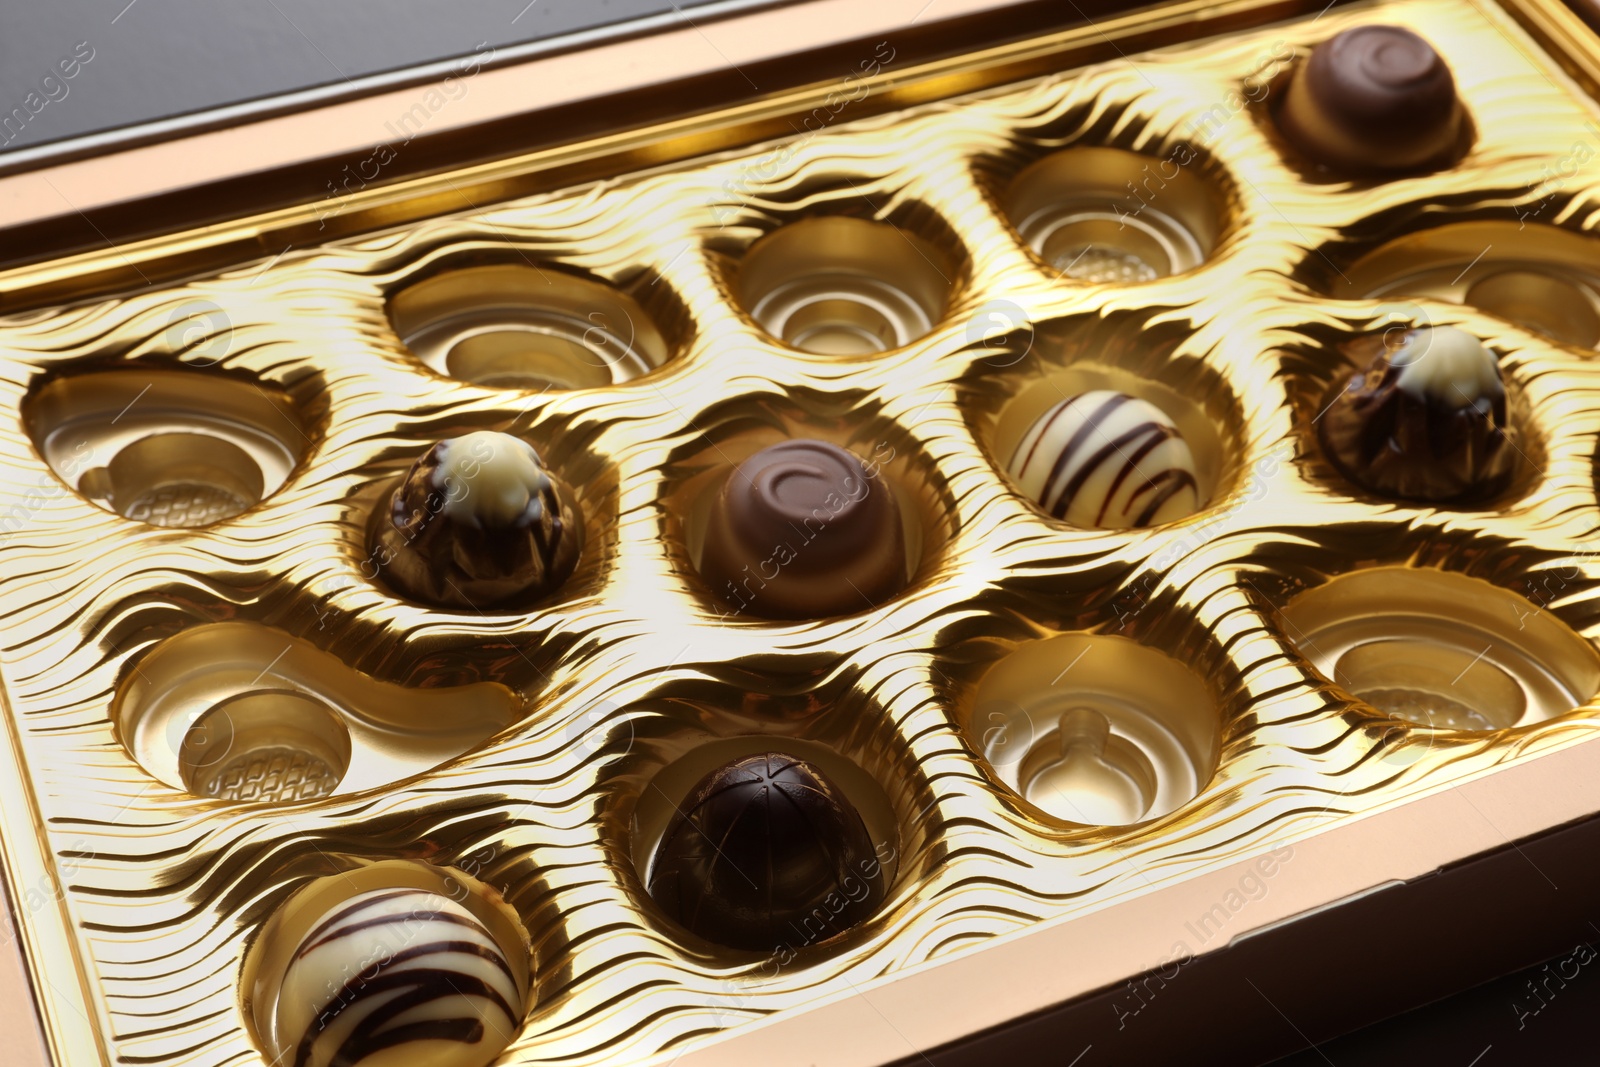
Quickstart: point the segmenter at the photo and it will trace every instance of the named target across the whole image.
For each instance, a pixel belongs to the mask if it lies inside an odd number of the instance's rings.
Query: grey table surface
[[[303,90],[343,87],[380,74],[458,57],[495,53],[651,17],[688,20],[714,0],[392,0],[380,3],[339,0],[0,0],[0,154],[59,141]]]

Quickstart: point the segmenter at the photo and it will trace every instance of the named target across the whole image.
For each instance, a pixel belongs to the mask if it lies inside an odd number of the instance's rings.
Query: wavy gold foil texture
[[[1402,304],[1347,290],[1343,269],[1391,239],[1451,222],[1490,219],[1593,230],[1600,184],[1550,178],[1575,145],[1598,151],[1594,107],[1500,10],[1452,0],[1342,6],[1319,17],[1186,44],[860,121],[840,120],[818,133],[283,255],[189,282],[0,321],[2,407],[18,413],[52,378],[120,369],[185,369],[284,400],[275,434],[294,464],[280,487],[240,514],[198,529],[141,524],[87,500],[52,473],[20,418],[0,420],[5,532],[1,663],[27,809],[6,806],[4,834],[14,858],[43,847],[84,987],[37,940],[29,944],[47,1027],[97,1033],[107,1061],[190,1067],[262,1064],[239,986],[250,938],[299,885],[364,861],[409,857],[455,867],[498,889],[530,934],[537,999],[501,1063],[573,1065],[634,1062],[713,1040],[727,1029],[1064,916],[1084,918],[1122,895],[1175,881],[1593,733],[1600,725],[1593,703],[1535,724],[1474,735],[1405,727],[1338,689],[1315,670],[1280,610],[1295,593],[1376,564],[1459,572],[1509,590],[1587,639],[1600,633],[1594,472],[1600,385],[1592,354],[1475,308],[1423,295]],[[650,908],[635,861],[633,816],[654,770],[707,739],[758,734],[820,742],[879,781],[896,839],[896,881],[882,910],[839,943],[808,948],[780,968],[688,942]],[[298,670],[357,671],[338,684],[493,690],[504,703],[472,737],[372,768],[369,786],[287,805],[204,801],[134,761],[123,703],[141,693],[141,662],[174,635],[218,625],[267,686]],[[1156,819],[1119,828],[1061,824],[1019,799],[982,760],[969,718],[976,683],[1000,656],[1035,639],[1079,631],[1121,634],[1174,657],[1211,682],[1219,714],[1217,769],[1197,797]],[[871,611],[805,624],[727,617],[695,574],[686,540],[695,491],[728,455],[797,431],[884,453],[922,526],[920,560],[909,590]],[[1321,460],[1310,426],[1343,339],[1420,318],[1462,326],[1498,352],[1518,402],[1527,475],[1505,501],[1475,510],[1396,506],[1352,490]],[[590,537],[580,570],[554,600],[517,612],[443,612],[401,602],[364,570],[367,515],[404,467],[435,439],[486,426],[524,434],[580,494]],[[992,454],[999,412],[1033,381],[1085,359],[1159,382],[1196,402],[1217,428],[1216,487],[1202,512],[1160,529],[1078,530],[1047,518],[1013,491]],[[429,271],[472,263],[520,263],[616,283],[638,298],[676,350],[664,367],[624,384],[556,393],[480,387],[428,370],[398,340],[385,300]],[[1280,59],[1349,26],[1377,20],[1415,27],[1451,62],[1474,132],[1457,167],[1375,184],[1319,178],[1290,159],[1263,101],[1233,108],[1248,77],[1281,79]],[[877,356],[810,355],[769,340],[738,305],[736,259],[760,235],[801,216],[844,212],[896,222],[938,245],[956,265],[951,308],[927,337]],[[998,205],[1009,177],[1049,150],[1105,144],[1165,159],[1186,144],[1220,211],[1216,246],[1197,270],[1140,285],[1064,279],[1025,250]],[[1020,312],[998,333],[985,327],[997,307]],[[49,899],[28,925],[54,922]]]

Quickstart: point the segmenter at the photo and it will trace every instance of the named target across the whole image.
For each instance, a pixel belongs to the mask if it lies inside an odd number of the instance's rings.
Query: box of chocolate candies
[[[1600,731],[1595,469],[1600,418],[1596,107],[1583,82],[1600,51],[1563,9],[1533,0],[1367,0],[1334,6],[1243,3],[1220,13],[1167,4],[943,63],[941,91],[858,115],[843,105],[803,132],[375,230],[129,291],[85,290],[0,319],[4,530],[5,858],[10,887],[59,886],[18,922],[46,1043],[56,1063],[169,1067],[910,1062],[1001,1047],[975,1038],[1098,996],[1107,1034],[1204,983],[1184,973],[1232,946],[1270,943],[1333,906],[1594,813],[1577,771]],[[1052,1062],[1119,1063],[1116,1041],[1069,1013],[1037,1033]],[[1451,797],[1491,804],[1526,813],[1488,831],[1434,819]],[[861,87],[918,84],[883,42]],[[1028,77],[977,76],[1032,49]]]

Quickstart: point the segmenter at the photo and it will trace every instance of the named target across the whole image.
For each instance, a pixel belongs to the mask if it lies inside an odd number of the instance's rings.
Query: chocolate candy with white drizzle
[[[536,450],[521,438],[491,431],[480,431],[434,444],[413,466],[374,521],[371,562],[389,585],[410,598],[444,607],[479,609],[517,601],[531,601],[554,591],[572,573],[581,550],[583,529],[569,489],[544,466]]]
[[[1317,426],[1324,452],[1339,471],[1355,483],[1384,496],[1424,502],[1462,501],[1492,496],[1506,488],[1515,472],[1517,451],[1507,416],[1507,397],[1497,360],[1475,337],[1451,325],[1407,330],[1391,345],[1386,335],[1361,338],[1348,349],[1351,355],[1371,362],[1337,383]]]

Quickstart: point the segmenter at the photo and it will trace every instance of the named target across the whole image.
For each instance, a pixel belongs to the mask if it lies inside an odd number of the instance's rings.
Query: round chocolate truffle
[[[1320,441],[1329,460],[1350,480],[1380,495],[1417,501],[1436,502],[1488,497],[1506,489],[1515,471],[1516,449],[1507,416],[1506,394],[1497,361],[1474,336],[1452,326],[1406,330],[1391,347],[1384,336],[1362,338],[1348,349],[1356,359],[1371,362],[1339,383],[1318,422]]]
[[[436,443],[414,464],[374,523],[371,560],[393,588],[409,597],[439,606],[473,609],[538,598],[556,589],[574,570],[582,545],[582,526],[569,489],[545,468],[537,452],[526,442],[509,434],[481,431]]]
[[[368,891],[340,903],[315,923],[294,953],[279,989],[274,1030],[281,1052],[275,1063],[292,1067],[484,1067],[501,1052],[520,1024],[526,997],[524,986],[494,936],[470,910],[445,895],[416,888],[398,887]]]
[[[802,439],[775,444],[751,456],[732,471],[712,504],[699,569],[718,595],[740,610],[772,618],[807,618],[855,612],[892,596],[907,583],[907,558],[899,508],[892,489],[852,453],[826,441]]]
[[[1154,404],[1119,392],[1096,390],[1063,400],[1044,413],[1020,440],[1007,468],[1021,490],[1052,516],[1082,527],[1115,528],[1139,527],[1171,522],[1193,513],[1200,506],[1192,452],[1172,419]]]
[[[1450,69],[1427,41],[1405,28],[1371,24],[1344,31],[1318,45],[1293,74],[1276,121],[1289,141],[1309,159],[1340,171],[1357,174],[1411,170],[1445,162],[1458,143],[1464,117]]]
[[[771,752],[743,757],[705,776],[686,798],[656,851],[648,881],[648,893],[668,916],[700,937],[732,948],[761,951],[812,944],[840,934],[869,916],[885,896],[885,875],[862,818],[841,791],[816,766],[784,753]]]

